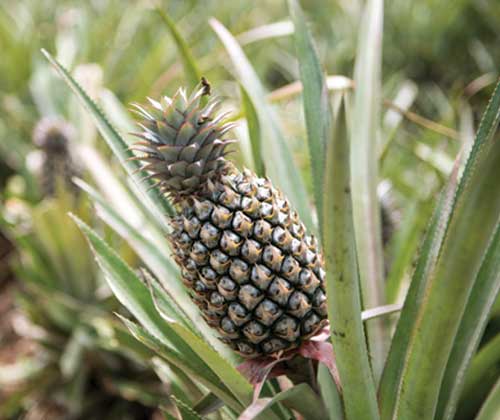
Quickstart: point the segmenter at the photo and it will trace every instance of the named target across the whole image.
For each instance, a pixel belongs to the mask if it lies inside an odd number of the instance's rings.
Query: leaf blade
[[[149,204],[154,210],[159,220],[164,220],[164,214],[173,215],[173,209],[164,196],[157,188],[146,188],[139,180],[147,175],[143,172],[135,173],[139,168],[139,164],[135,161],[127,160],[134,156],[128,148],[127,144],[124,140],[108,121],[106,117],[98,107],[87,94],[72,77],[66,69],[43,48],[42,53],[46,58],[54,67],[62,78],[75,94],[83,106],[88,110],[101,134],[128,174],[135,182]]]
[[[196,62],[188,45],[180,33],[171,17],[161,8],[156,8],[157,12],[160,16],[174,40],[177,46],[187,79],[189,87],[193,89],[196,87],[201,79],[201,74],[196,63]]]
[[[360,38],[355,66],[355,87],[354,108],[351,124],[352,128],[351,137],[352,152],[351,157],[351,181],[354,221],[363,303],[367,307],[374,307],[384,304],[383,253],[382,248],[380,210],[377,193],[378,179],[378,163],[377,144],[380,128],[381,74],[383,7],[383,0],[370,0],[366,4],[359,37]],[[376,379],[381,373],[386,351],[386,333],[383,321],[375,320],[367,329],[373,368]]]
[[[307,26],[303,12],[297,0],[288,0],[288,8],[295,26],[294,37],[296,50],[299,62],[300,75],[303,88],[303,105],[313,180],[314,194],[319,223],[319,232],[322,233],[323,214],[323,198],[324,152],[331,130],[331,119],[332,111],[330,105],[327,86],[314,41]]]
[[[464,171],[456,192],[454,203],[445,234],[445,238],[435,268],[429,275],[424,296],[413,329],[400,386],[400,392],[394,414],[409,419],[434,416],[437,404],[439,389],[465,307],[485,253],[500,216],[500,185],[495,180],[500,179],[500,141],[494,139],[493,135],[500,120],[500,83],[496,89],[482,119],[475,141],[465,165]],[[462,280],[458,283],[454,280],[458,278]],[[448,308],[444,312],[441,308]]]
[[[372,372],[371,373],[361,317],[361,307],[357,261],[356,257],[352,208],[350,192],[350,176],[349,143],[347,137],[344,107],[341,103],[339,115],[335,121],[336,125],[331,143],[327,147],[324,192],[324,215],[325,219],[324,244],[325,265],[327,273],[326,282],[328,313],[330,321],[332,343],[335,349],[336,361],[343,389],[346,419],[379,419]]]

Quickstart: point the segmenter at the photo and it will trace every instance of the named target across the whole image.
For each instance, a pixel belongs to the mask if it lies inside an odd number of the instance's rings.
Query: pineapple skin
[[[308,235],[296,212],[291,209],[288,200],[266,180],[246,170],[242,173],[230,166],[229,173],[216,182],[209,182],[202,193],[179,201],[179,215],[173,219],[173,231],[170,237],[176,261],[181,268],[183,281],[208,324],[218,331],[222,340],[238,353],[247,358],[263,355],[271,355],[298,347],[302,341],[314,335],[325,325],[327,313],[323,263],[315,238]]]
[[[218,331],[220,338],[243,357],[274,356],[297,347],[305,340],[316,334],[327,323],[324,264],[315,237],[307,235],[304,225],[281,192],[274,188],[268,179],[259,178],[250,170],[238,171],[225,157],[225,147],[235,141],[223,138],[234,124],[223,122],[225,114],[213,113],[221,99],[213,98],[205,105],[201,106],[201,97],[211,94],[209,84],[203,78],[201,85],[188,97],[183,89],[179,89],[173,98],[163,97],[160,102],[150,99],[151,110],[135,105],[143,119],[140,125],[143,131],[135,134],[142,140],[132,147],[143,155],[133,158],[142,162],[142,167],[176,206],[177,215],[172,218],[172,231],[169,236],[175,260],[181,269],[182,279],[207,323]]]

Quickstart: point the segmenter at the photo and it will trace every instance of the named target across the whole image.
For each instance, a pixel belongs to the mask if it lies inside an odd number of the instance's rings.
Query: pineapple
[[[142,167],[176,206],[177,214],[172,220],[172,231],[169,236],[175,260],[181,269],[183,281],[207,323],[218,331],[220,338],[243,357],[274,356],[297,347],[305,340],[314,335],[325,325],[327,314],[323,262],[316,239],[308,233],[287,199],[266,179],[260,178],[246,168],[241,172],[225,158],[225,148],[234,141],[224,138],[234,124],[223,122],[225,115],[214,113],[221,99],[211,98],[204,107],[200,104],[203,96],[210,95],[210,86],[203,78],[201,83],[188,99],[184,89],[179,89],[173,98],[165,97],[159,102],[150,99],[150,110],[135,105],[143,120],[140,125],[143,131],[137,134],[142,140],[132,147],[141,154],[133,158],[144,163]]]
[[[68,123],[58,118],[50,117],[45,117],[38,122],[33,131],[33,142],[41,150],[40,181],[41,192],[44,197],[51,197],[55,195],[58,183],[62,183],[69,189],[76,193],[77,189],[71,180],[73,176],[77,176],[79,173],[72,158],[69,147],[69,143],[74,134],[74,128]]]

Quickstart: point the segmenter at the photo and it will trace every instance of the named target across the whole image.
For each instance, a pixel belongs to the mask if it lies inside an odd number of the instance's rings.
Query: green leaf
[[[202,415],[207,415],[219,409],[222,405],[222,401],[216,396],[212,393],[208,393],[201,399],[197,402],[193,408],[194,410]]]
[[[331,337],[336,357],[336,361],[343,389],[344,401],[347,419],[375,419],[379,418],[372,372],[370,368],[362,321],[358,271],[356,256],[350,185],[349,141],[346,132],[345,109],[342,102],[335,124],[332,142],[327,145],[324,193],[324,216],[325,220],[324,243],[324,252],[326,268],[326,284],[328,309],[331,328]]]
[[[172,331],[155,309],[149,290],[140,280],[131,268],[101,239],[98,234],[77,217],[73,215],[70,215],[87,238],[98,263],[103,272],[110,287],[118,299],[151,333],[165,344],[173,345],[179,351],[187,350],[188,354],[192,353],[182,340],[181,340],[174,334],[166,334]]]
[[[395,232],[394,237],[391,241],[390,246],[394,250],[389,272],[387,276],[386,285],[386,296],[389,303],[395,302],[401,294],[406,276],[410,274],[409,270],[418,250],[419,243],[430,215],[429,205],[413,203],[405,211],[406,215],[401,222],[401,226],[399,230]]]
[[[50,55],[47,51],[42,49],[44,55],[55,68],[63,79],[76,95],[82,104],[92,116],[97,127],[108,145],[127,172],[137,185],[139,190],[144,194],[144,198],[148,203],[148,207],[154,209],[159,221],[163,219],[165,214],[172,215],[173,210],[164,195],[160,192],[158,188],[147,188],[152,185],[150,182],[140,182],[147,174],[142,171],[137,172],[141,165],[136,161],[127,160],[134,156],[128,148],[127,144],[117,131],[111,125],[103,113],[87,94],[72,77],[67,70]]]
[[[61,355],[59,362],[61,372],[64,379],[68,380],[76,375],[83,362],[86,347],[90,344],[91,340],[86,330],[83,326],[76,326],[65,346]]]
[[[270,409],[276,403],[281,402],[287,407],[296,411],[301,414],[307,419],[322,419],[326,418],[326,413],[324,413],[322,403],[309,385],[305,383],[302,383],[277,394],[272,398],[260,398],[247,407],[243,413],[239,416],[238,420],[252,420],[265,413],[268,414],[266,410]]]
[[[297,210],[302,220],[309,229],[313,227],[307,196],[300,173],[294,163],[289,149],[283,135],[273,108],[266,102],[266,92],[252,66],[238,43],[231,33],[218,21],[212,18],[210,24],[224,45],[233,63],[240,82],[245,88],[259,117],[259,121],[262,131],[262,137],[267,140],[262,144],[265,156],[270,157],[266,166],[267,175],[272,179],[273,183],[281,189]]]
[[[378,142],[380,134],[381,68],[383,16],[383,0],[369,0],[366,4],[360,28],[359,41],[355,67],[355,87],[354,108],[351,120],[351,182],[355,235],[363,302],[364,307],[375,307],[385,303],[383,268],[383,253],[381,235],[381,224],[379,202],[377,194],[377,188],[379,180],[378,167]],[[387,335],[382,320],[376,320],[368,325],[367,332],[375,379],[381,374],[386,351]]]
[[[484,402],[488,395],[500,376],[500,333],[496,337],[489,341],[477,354],[474,358],[466,376],[461,398],[455,417],[456,420],[467,420],[473,418]]]
[[[487,324],[491,310],[500,290],[500,223],[483,261],[466,306],[446,369],[441,388],[436,418],[452,419],[455,413],[457,403],[460,397],[466,372],[469,366],[470,361],[475,353]]]
[[[175,23],[167,13],[161,8],[156,9],[173,38],[177,46],[190,89],[193,89],[197,86],[201,79],[201,74],[194,58],[186,42],[176,27]]]
[[[245,32],[238,35],[237,39],[241,46],[247,45],[255,42],[264,40],[272,38],[282,37],[291,35],[294,31],[294,26],[292,22],[287,20],[263,25],[261,26],[255,27]]]
[[[410,420],[420,418],[434,418],[441,383],[465,307],[484,256],[500,216],[500,142],[494,139],[494,134],[500,118],[500,88],[497,86],[480,125],[474,145],[469,155],[462,177],[458,186],[454,204],[437,263],[433,271],[429,273],[424,295],[413,327],[400,386],[400,392],[394,415]]]
[[[499,379],[488,396],[475,420],[497,420],[500,412],[500,379]]]
[[[343,420],[344,416],[341,395],[334,380],[331,375],[329,369],[323,364],[319,362],[318,369],[318,383],[320,387],[321,396],[328,412],[328,416],[329,420]]]
[[[330,105],[327,86],[313,39],[307,26],[303,12],[297,0],[288,0],[288,6],[295,28],[295,46],[299,62],[300,75],[303,88],[303,103],[312,174],[315,199],[319,223],[319,231],[322,236],[323,188],[324,162],[324,153],[331,131],[331,121],[332,111]]]
[[[411,338],[412,328],[417,316],[418,309],[423,299],[428,277],[436,265],[448,224],[458,180],[458,166],[459,160],[457,160],[453,171],[444,190],[441,195],[433,215],[422,245],[416,267],[411,280],[410,287],[407,293],[404,304],[392,341],[379,387],[379,401],[382,419],[391,419],[396,402],[394,395],[397,394],[405,362],[405,358]]]
[[[74,215],[73,218],[88,239],[96,257],[98,263],[105,274],[110,287],[118,299],[139,321],[149,332],[164,344],[173,346],[183,357],[190,360],[197,369],[209,370],[212,375],[219,377],[227,386],[240,402],[244,404],[251,402],[252,388],[239,372],[198,336],[171,318],[165,320],[157,311],[148,289],[137,276],[103,240],[91,229]]]
[[[173,323],[171,325],[174,331],[188,343],[193,351],[210,367],[238,400],[243,404],[249,404],[252,398],[253,389],[247,380],[230,364],[216,352],[206,343],[200,338],[179,324]]]
[[[242,412],[242,405],[232,396],[230,392],[222,383],[212,376],[208,369],[198,369],[192,366],[182,355],[165,345],[155,337],[142,327],[120,316],[120,318],[135,338],[151,349],[161,358],[165,360],[170,364],[181,369],[186,374],[195,379],[216,395],[226,404],[238,412]]]
[[[181,415],[182,419],[183,420],[203,420],[201,416],[191,407],[189,406],[184,402],[172,395],[171,396],[171,397],[178,409]]]
[[[260,177],[265,177],[265,168],[262,155],[261,134],[261,130],[257,112],[244,86],[240,84],[240,89],[243,109],[246,118],[254,165],[256,174]]]
[[[155,274],[159,278],[163,280],[162,283],[167,291],[169,292],[170,304],[173,310],[171,316],[180,322],[186,322],[186,318],[180,311],[179,307],[183,309],[195,321],[199,321],[197,311],[195,311],[186,291],[179,280],[178,270],[150,240],[127,223],[104,199],[100,194],[89,185],[81,180],[73,181],[94,200],[102,219],[123,237]],[[166,243],[164,251],[166,253],[169,248]]]

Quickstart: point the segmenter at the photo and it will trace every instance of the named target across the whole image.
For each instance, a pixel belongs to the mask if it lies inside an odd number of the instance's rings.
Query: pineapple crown
[[[48,154],[66,154],[68,151],[68,144],[70,140],[74,135],[74,129],[69,123],[60,118],[54,117],[44,117],[38,121],[33,131],[33,141],[35,145],[39,147]]]
[[[230,164],[224,159],[226,146],[236,141],[223,139],[224,134],[234,127],[234,123],[223,123],[227,113],[215,114],[222,98],[214,97],[202,106],[201,98],[210,95],[210,85],[203,77],[201,82],[188,98],[184,88],[179,88],[172,98],[165,96],[159,101],[148,98],[150,106],[146,109],[135,103],[136,112],[143,118],[139,125],[143,131],[133,134],[142,139],[131,147],[143,155],[132,158],[143,162],[141,169],[149,172],[148,178],[156,179],[155,186],[159,186],[163,191],[175,199],[201,191],[208,181],[216,180],[228,170]]]

